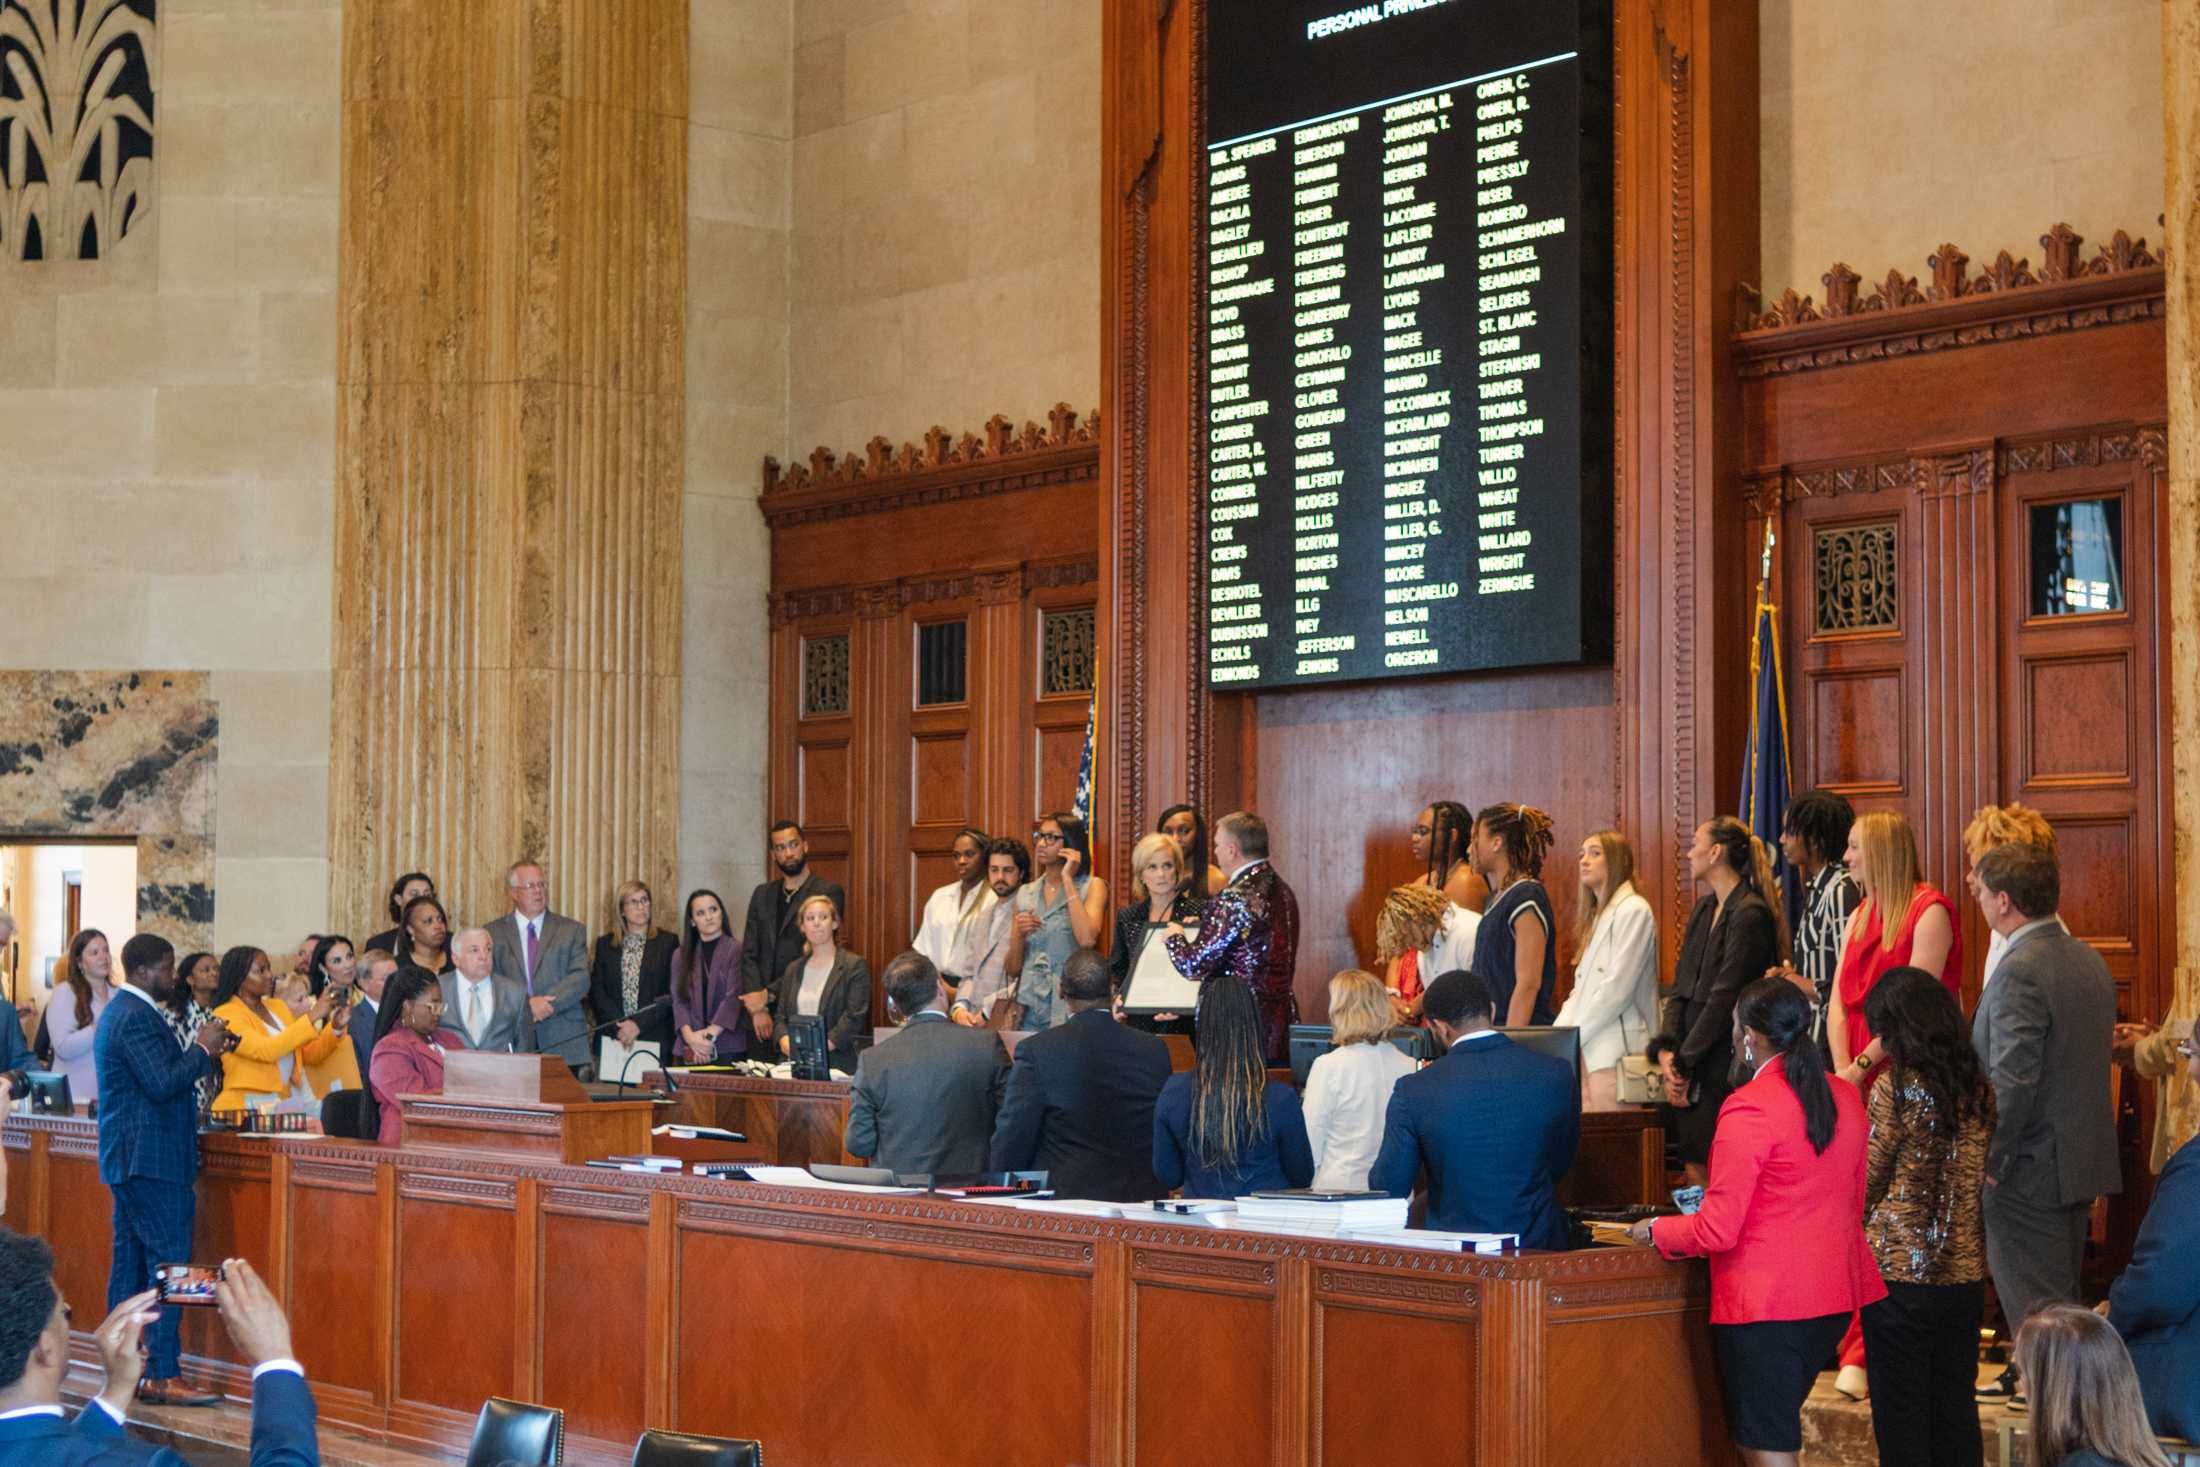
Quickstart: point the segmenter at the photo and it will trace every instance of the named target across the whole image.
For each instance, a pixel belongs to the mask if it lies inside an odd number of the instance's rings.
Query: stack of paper
[[[807,1188],[843,1192],[891,1194],[914,1194],[924,1191],[919,1187],[858,1184],[825,1180],[802,1168],[764,1165],[745,1165],[748,1180],[778,1186]]]
[[[1469,1233],[1397,1228],[1345,1228],[1338,1235],[1352,1241],[1392,1247],[1405,1247],[1493,1255],[1502,1253],[1509,1247],[1517,1249],[1519,1240],[1516,1233]]]
[[[1351,1228],[1404,1228],[1410,1199],[1377,1193],[1329,1192],[1301,1189],[1290,1192],[1259,1193],[1237,1199],[1239,1216],[1246,1225],[1285,1224],[1301,1228],[1325,1224],[1334,1231]]]
[[[1021,1210],[1111,1218],[1119,1218],[1125,1215],[1124,1205],[1103,1201],[1079,1199],[1058,1199],[1049,1197],[1017,1199],[1012,1205]]]

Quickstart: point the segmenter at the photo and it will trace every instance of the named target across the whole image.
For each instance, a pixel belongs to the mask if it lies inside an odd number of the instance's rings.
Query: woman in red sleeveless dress
[[[1839,1075],[1867,1093],[1880,1072],[1883,1047],[1876,1043],[1864,1015],[1865,999],[1884,975],[1901,967],[1916,967],[1937,977],[1960,1001],[1963,963],[1960,925],[1951,899],[1920,877],[1915,834],[1902,814],[1882,811],[1861,815],[1852,826],[1846,861],[1864,895],[1847,930],[1828,1016],[1828,1039]],[[1859,1322],[1853,1318],[1842,1345],[1837,1390],[1857,1400],[1867,1394],[1864,1346]]]

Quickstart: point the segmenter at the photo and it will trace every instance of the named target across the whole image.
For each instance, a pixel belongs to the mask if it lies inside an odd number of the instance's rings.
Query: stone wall
[[[1098,211],[1101,6],[1092,0],[795,0],[793,251],[790,439],[802,454],[821,441],[846,450],[880,433],[913,442],[932,424],[973,431],[995,412],[1042,422],[1054,402],[1098,402],[1100,254]]]
[[[763,456],[786,456],[789,237],[793,99],[790,65],[794,0],[690,0],[691,96],[689,132],[688,240],[687,445],[682,562],[684,599],[679,868],[681,892],[709,886],[734,905],[762,875],[767,771],[769,537],[756,504]],[[660,892],[658,920],[671,928],[679,915],[676,896]]]
[[[1763,286],[1769,299],[1788,287],[1823,301],[1822,274],[1840,260],[1874,283],[1894,267],[1924,277],[1927,254],[1947,240],[1982,262],[2004,249],[2039,263],[2038,236],[2064,221],[2092,242],[2105,242],[2117,228],[2154,238],[2162,209],[2162,7],[2158,0],[1958,0],[1927,7],[1910,0],[1761,0]]]
[[[218,810],[211,810],[212,878],[219,891],[212,941],[287,945],[326,917],[335,302],[340,38],[339,0],[297,0],[275,8],[255,0],[173,0],[159,7],[155,167],[150,211],[103,260],[0,264],[0,578],[0,669],[192,669],[219,713]],[[0,744],[39,734],[20,705],[0,706]]]

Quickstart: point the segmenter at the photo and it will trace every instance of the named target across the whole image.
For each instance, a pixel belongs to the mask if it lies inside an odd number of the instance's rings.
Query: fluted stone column
[[[2177,1014],[2190,1019],[2200,1007],[2200,0],[2164,0],[2165,260],[2167,269],[2168,451],[2170,655],[2176,880]],[[2186,1086],[2175,1098],[2176,1126],[2190,1130],[2197,1099]]]
[[[329,906],[338,927],[359,935],[382,926],[381,897],[397,872],[418,867],[436,876],[454,921],[478,921],[504,911],[503,869],[523,855],[548,865],[554,905],[601,929],[617,882],[640,875],[670,911],[678,833],[688,74],[688,0],[352,0],[345,6],[343,207]]]

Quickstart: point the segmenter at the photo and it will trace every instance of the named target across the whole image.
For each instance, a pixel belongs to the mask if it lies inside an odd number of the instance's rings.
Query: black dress
[[[1153,925],[1149,921],[1150,901],[1140,898],[1122,904],[1116,914],[1113,944],[1109,958],[1113,992],[1122,997],[1145,943],[1158,938],[1167,924]],[[1151,1014],[1125,1015],[1125,1022],[1135,1028],[1152,1033],[1193,1033],[1193,1016],[1187,1013],[1164,1023]],[[1180,924],[1196,921],[1204,903],[1187,888],[1180,888],[1170,904],[1170,920]]]
[[[1775,965],[1778,959],[1777,925],[1772,910],[1762,897],[1744,887],[1735,889],[1722,918],[1716,895],[1706,894],[1692,910],[1663,1014],[1663,1038],[1672,1047],[1677,1067],[1695,1086],[1698,1096],[1690,1106],[1667,1109],[1668,1125],[1684,1162],[1707,1163],[1720,1109],[1731,1090],[1733,1007],[1740,990]]]
[[[624,935],[607,933],[596,940],[591,968],[590,1003],[598,1025],[628,1018],[632,1012],[648,1009],[637,1021],[639,1041],[660,1043],[660,1054],[670,1059],[674,1029],[670,1002],[672,957],[680,942],[674,934],[660,929],[651,931],[645,943],[640,964],[638,1003],[632,1011],[624,1003],[621,964]],[[647,1007],[661,999],[668,1000],[652,1010]]]

